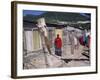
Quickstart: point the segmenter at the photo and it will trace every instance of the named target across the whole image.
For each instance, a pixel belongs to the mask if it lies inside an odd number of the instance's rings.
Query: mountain
[[[30,15],[30,14],[23,17],[23,21],[24,20],[32,22],[36,22],[37,20],[38,19],[42,17],[44,17],[46,21],[46,23],[58,23],[56,22],[60,21],[64,22],[62,21],[66,22],[70,22],[83,21],[90,20],[90,17],[88,18],[82,15],[80,14],[82,13],[76,13],[62,12],[45,12],[45,13],[41,15],[36,15],[38,16],[34,15]],[[90,16],[90,14],[87,15]]]

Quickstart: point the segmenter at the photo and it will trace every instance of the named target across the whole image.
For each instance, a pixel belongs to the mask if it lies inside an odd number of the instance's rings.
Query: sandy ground
[[[71,54],[71,45],[67,44],[66,46],[63,46],[62,52],[62,56],[60,57],[56,56],[54,52],[54,48],[50,49],[52,50],[52,54],[54,55],[50,55],[50,54],[46,52],[45,54],[41,49],[40,51],[28,53],[27,55],[24,55],[23,60],[24,64],[23,62],[23,68],[26,69],[31,69],[46,68],[53,68],[57,67],[55,68],[60,67],[74,67],[89,66],[90,64],[90,57],[89,59],[90,55],[89,57],[82,55],[83,52],[85,52],[85,54],[89,54],[88,53],[87,51],[83,51],[88,48],[84,48],[84,47],[80,45],[79,48],[79,49],[73,51],[75,51],[74,54]]]

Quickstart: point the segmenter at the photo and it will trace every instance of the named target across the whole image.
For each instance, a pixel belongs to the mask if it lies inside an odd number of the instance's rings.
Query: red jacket
[[[55,45],[57,48],[61,48],[62,46],[62,41],[60,37],[57,37],[55,40]]]

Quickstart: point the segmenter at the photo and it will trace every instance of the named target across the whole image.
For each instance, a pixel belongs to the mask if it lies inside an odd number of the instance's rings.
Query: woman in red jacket
[[[60,37],[59,38],[59,34],[57,34],[57,36],[55,40],[55,54],[59,56],[61,56],[62,52],[62,49],[61,51],[62,47],[62,41]]]

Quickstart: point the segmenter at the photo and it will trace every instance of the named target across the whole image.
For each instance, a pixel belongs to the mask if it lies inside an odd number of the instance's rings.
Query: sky
[[[23,10],[23,15],[26,16],[28,14],[32,15],[36,15],[37,16],[42,14],[46,12],[44,11],[40,11],[28,10]]]
[[[90,16],[89,15],[84,13],[80,13],[81,15],[86,17],[89,18]]]

